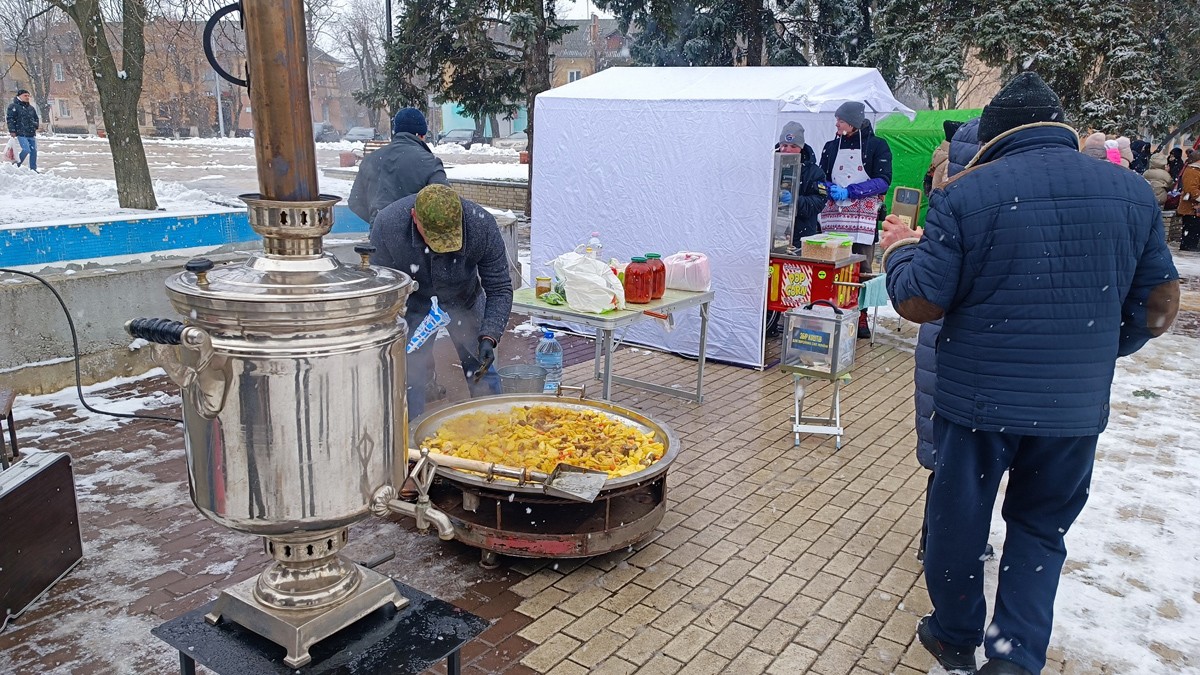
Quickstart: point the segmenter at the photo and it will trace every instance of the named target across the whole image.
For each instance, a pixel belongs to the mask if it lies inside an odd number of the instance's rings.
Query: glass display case
[[[796,200],[801,168],[801,154],[791,154],[775,153],[773,181],[776,191],[776,197],[772,235],[772,249],[786,250],[792,243],[792,236],[796,214]]]

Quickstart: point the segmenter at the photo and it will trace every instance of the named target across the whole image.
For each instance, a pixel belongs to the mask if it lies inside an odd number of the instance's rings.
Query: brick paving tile
[[[557,664],[575,650],[582,643],[563,634],[557,634],[550,637],[526,655],[520,660],[521,664],[544,673]]]
[[[768,622],[764,627],[758,629],[758,633],[751,642],[751,647],[772,655],[778,655],[793,639],[797,634],[799,629],[794,625],[779,619]]]
[[[821,675],[845,675],[854,669],[863,651],[861,647],[854,647],[835,641],[824,649],[813,666],[813,670]]]
[[[636,605],[621,613],[619,617],[608,629],[621,635],[630,640],[647,627],[653,624],[661,612],[644,605]]]
[[[617,657],[611,657],[590,670],[591,675],[630,675],[637,672],[638,668],[636,665]]]
[[[652,591],[642,586],[635,584],[630,584],[615,593],[602,602],[600,606],[606,609],[619,613],[624,613],[632,607],[636,605]]]
[[[514,610],[533,618],[539,617],[559,605],[570,595],[566,592],[552,587],[546,589],[531,597],[525,598]]]
[[[673,639],[664,646],[663,653],[681,662],[686,663],[692,659],[708,644],[712,641],[714,634],[696,626],[688,626],[680,631]]]
[[[627,637],[609,630],[601,630],[600,632],[586,639],[581,647],[572,654],[570,658],[575,662],[589,668],[594,668],[618,651],[627,641]]]
[[[773,675],[788,675],[805,672],[817,660],[818,652],[797,644],[789,644],[771,664],[767,671]]]
[[[562,661],[550,670],[548,675],[587,675],[588,669],[571,661]]]
[[[585,642],[615,621],[620,615],[602,608],[592,608],[589,612],[565,628],[562,632]]]
[[[518,636],[536,643],[543,643],[577,620],[574,616],[555,608],[545,613],[529,625],[517,632]]]
[[[684,671],[688,675],[717,675],[730,672],[727,668],[729,660],[705,649],[695,656],[686,665]]]
[[[576,616],[582,616],[612,595],[610,591],[598,586],[589,586],[578,592],[572,594],[559,605],[562,609]]]
[[[755,675],[766,672],[774,658],[773,656],[751,648],[747,648],[740,653],[728,666],[728,673],[736,673],[740,675]]]
[[[642,666],[662,649],[673,636],[652,626],[645,626],[633,636],[621,651],[621,657]]]

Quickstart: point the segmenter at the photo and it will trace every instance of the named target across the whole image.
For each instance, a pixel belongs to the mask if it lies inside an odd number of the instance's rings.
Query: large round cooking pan
[[[655,440],[663,444],[665,453],[661,459],[639,471],[622,477],[607,479],[604,491],[640,484],[665,472],[680,450],[679,440],[668,426],[636,411],[601,400],[576,399],[540,394],[513,394],[472,399],[427,414],[412,424],[411,432],[412,448],[418,448],[448,422],[461,416],[476,413],[504,413],[523,406],[546,405],[569,410],[588,410],[598,412],[645,433],[653,434]],[[501,488],[508,492],[542,493],[541,487],[535,485],[518,486],[516,482],[500,479],[489,482],[481,475],[439,466],[438,473],[454,481],[492,489]]]

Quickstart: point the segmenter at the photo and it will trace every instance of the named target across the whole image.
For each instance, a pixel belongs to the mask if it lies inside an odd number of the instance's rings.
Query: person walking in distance
[[[933,611],[918,623],[917,638],[945,669],[956,673],[1031,675],[1043,669],[1051,634],[1054,599],[1066,554],[1064,537],[1087,500],[1097,440],[1109,420],[1109,395],[1117,357],[1130,355],[1171,326],[1179,306],[1179,277],[1165,240],[1161,212],[1149,185],[1136,173],[1080,154],[1076,131],[1065,124],[1060,99],[1036,74],[1026,71],[1010,81],[982,111],[978,133],[982,148],[969,169],[933,195],[923,236],[917,236],[894,215],[885,219],[882,241],[889,296],[898,314],[919,324],[944,319],[937,346],[934,434],[937,453],[928,499],[929,535],[923,568]],[[987,627],[983,552],[1001,479],[1009,473],[1002,509],[1006,530],[992,622]],[[983,643],[988,662],[977,672],[974,652]]]
[[[30,93],[24,89],[20,89],[6,110],[6,123],[11,137],[15,137],[21,145],[21,151],[16,165],[21,166],[27,157],[29,160],[29,168],[35,172],[37,171],[37,152],[36,133],[40,125],[39,117],[35,107],[30,102]]]

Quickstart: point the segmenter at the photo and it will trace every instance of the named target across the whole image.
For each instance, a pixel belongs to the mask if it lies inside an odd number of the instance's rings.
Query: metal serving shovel
[[[429,459],[439,466],[481,473],[490,481],[497,477],[511,478],[521,484],[536,484],[541,485],[546,495],[588,503],[593,502],[603,488],[608,476],[607,472],[592,470],[561,463],[557,464],[550,474],[537,471],[437,453],[422,449],[422,453],[427,452]]]

